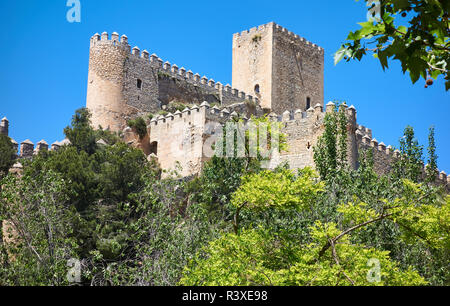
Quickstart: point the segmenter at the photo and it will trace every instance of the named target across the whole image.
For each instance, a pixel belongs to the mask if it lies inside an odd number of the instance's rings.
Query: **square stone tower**
[[[306,40],[278,25],[272,22],[267,24],[233,35],[233,55],[232,86],[260,98],[261,106],[274,112],[280,114],[287,110],[301,109],[303,112],[317,104],[323,105],[324,93],[324,49]]]

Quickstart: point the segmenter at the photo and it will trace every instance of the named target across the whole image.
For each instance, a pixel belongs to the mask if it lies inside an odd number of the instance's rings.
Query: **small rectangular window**
[[[142,80],[138,79],[137,80],[137,87],[138,89],[142,89]]]

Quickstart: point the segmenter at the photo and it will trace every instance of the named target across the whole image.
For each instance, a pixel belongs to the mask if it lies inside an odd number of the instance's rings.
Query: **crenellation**
[[[9,120],[5,117],[1,120],[0,125],[0,134],[2,134],[8,136],[9,134]]]
[[[34,144],[28,139],[21,143],[20,150],[20,157],[23,158],[28,158],[33,156],[34,150]]]
[[[176,64],[173,64],[171,70],[172,74],[174,74],[176,76],[178,73],[179,68],[178,67]]]
[[[132,55],[137,56],[135,57],[140,57],[140,50],[136,45],[132,50]]]
[[[303,114],[302,110],[298,109],[296,111],[295,109],[294,116],[294,120],[301,120],[303,118]]]
[[[59,150],[61,146],[59,142],[58,141],[54,141],[56,142],[52,143],[51,147],[51,151],[57,151]]]
[[[190,69],[186,74],[187,80],[192,80],[194,79],[194,75],[192,71]]]
[[[448,181],[447,180],[447,174],[443,171],[442,170],[439,174],[439,179],[444,182]]]
[[[117,32],[113,32],[111,35],[111,41],[114,41],[119,42],[119,34]]]
[[[315,112],[318,113],[323,113],[323,107],[322,105],[318,103],[318,105],[317,103],[314,107]]]
[[[335,105],[334,103],[330,101],[330,103],[329,101],[326,105],[326,111],[327,113],[331,113],[335,111]]]
[[[378,149],[378,141],[374,138],[372,139],[370,144],[373,148]]]
[[[149,55],[150,55],[148,51],[146,50],[145,49],[142,53],[141,57],[146,60],[149,60]]]
[[[174,114],[170,113],[168,113],[165,117],[166,121],[174,120],[175,116],[174,118]]]
[[[291,115],[290,111],[286,110],[288,111],[285,111],[282,115],[282,120],[283,122],[288,121],[292,120],[291,119]]]
[[[13,146],[15,152],[19,151],[18,150],[19,144],[14,139],[10,138],[11,140],[11,142]]]
[[[370,146],[371,142],[371,138],[367,135],[364,135],[362,139],[363,143],[364,144]]]
[[[186,78],[186,69],[183,67],[182,66],[179,70],[179,76],[183,78]]]
[[[164,62],[163,67],[164,70],[169,71],[170,71],[171,67],[171,65],[169,61],[165,61],[167,62]]]
[[[273,122],[277,122],[278,120],[278,115],[276,113],[272,112],[269,114],[269,120]]]
[[[355,134],[357,143],[362,143],[363,141],[363,134],[359,131],[361,130],[356,130]]]
[[[87,106],[92,110],[94,127],[100,125],[113,131],[124,131],[127,120],[150,113],[156,113],[173,101],[191,106],[181,110],[147,120],[150,145],[156,151],[146,155],[156,157],[164,169],[172,168],[177,160],[184,167],[183,174],[189,175],[197,173],[206,159],[201,156],[202,142],[206,137],[205,123],[218,123],[223,126],[230,118],[240,118],[246,122],[253,116],[259,117],[267,113],[271,122],[279,122],[283,132],[287,134],[288,152],[279,153],[269,164],[275,166],[284,161],[288,162],[291,168],[314,166],[313,149],[324,129],[324,114],[336,111],[336,105],[331,101],[324,107],[324,77],[324,50],[319,46],[275,23],[271,22],[233,35],[233,83],[227,85],[173,64],[145,50],[141,52],[138,47],[131,48],[125,35],[119,40],[119,33],[113,32],[109,40],[108,33],[94,34],[91,39]],[[355,169],[358,167],[358,149],[372,150],[374,158],[374,169],[379,173],[386,173],[395,159],[400,157],[400,152],[393,152],[393,148],[377,141],[372,135],[372,130],[356,123],[356,108],[342,103],[341,108],[345,109],[348,121],[349,166]],[[441,182],[449,178],[441,174]],[[299,70],[299,61],[301,61],[301,74]],[[171,151],[175,146],[179,152]]]
[[[34,155],[40,154],[39,153],[44,151],[48,151],[48,147],[49,147],[48,143],[44,140],[42,140],[38,142],[34,151]]]
[[[162,69],[163,67],[163,60],[160,58],[158,58],[157,61],[157,67]]]
[[[158,60],[159,60],[158,56],[154,53],[150,56],[150,61],[151,63],[157,65],[158,67]]]
[[[213,106],[211,109],[210,113],[213,114],[217,115],[220,114],[220,110],[217,106]]]

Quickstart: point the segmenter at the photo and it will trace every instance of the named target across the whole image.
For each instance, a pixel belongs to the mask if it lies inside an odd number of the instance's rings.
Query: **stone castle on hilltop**
[[[156,157],[162,169],[170,170],[180,166],[183,177],[200,173],[203,164],[208,158],[204,155],[205,145],[214,133],[210,124],[223,125],[233,117],[238,117],[245,123],[253,116],[268,114],[270,120],[282,123],[282,131],[287,137],[288,150],[270,155],[269,169],[285,162],[293,169],[314,166],[313,149],[324,130],[324,113],[334,111],[335,105],[331,102],[324,107],[324,49],[272,22],[233,35],[232,85],[224,84],[163,60],[157,56],[137,47],[131,48],[126,35],[102,33],[92,36],[90,42],[90,56],[86,106],[92,112],[92,123],[95,128],[101,127],[119,133],[129,144],[141,147],[148,156]],[[400,157],[400,153],[373,138],[371,130],[357,123],[356,108],[344,106],[348,120],[348,154],[350,166],[356,170],[358,166],[358,155],[361,149],[373,150],[375,169],[379,174],[389,172],[393,161]],[[126,124],[129,120],[140,116],[147,118],[147,135],[141,138]],[[22,143],[21,155],[27,156],[49,146],[41,142],[34,151],[33,144],[28,141]],[[188,107],[172,113],[166,112],[168,105],[175,102]],[[450,178],[442,171],[436,179],[450,186]],[[7,122],[2,121],[0,132],[7,134]],[[52,144],[53,150],[65,144],[68,140]],[[151,120],[148,114],[154,114]]]

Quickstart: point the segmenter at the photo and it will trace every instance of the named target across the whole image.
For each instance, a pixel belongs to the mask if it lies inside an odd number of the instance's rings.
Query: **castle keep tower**
[[[127,119],[145,111],[149,111],[157,108],[157,92],[155,76],[149,62],[149,54],[146,50],[141,53],[137,46],[131,50],[127,38],[124,34],[120,39],[118,33],[113,33],[110,40],[108,35],[105,31],[101,36],[97,33],[91,38],[89,68],[87,98],[87,108],[91,110],[92,116],[92,125],[97,129],[99,125],[103,128],[118,131],[124,128]]]
[[[259,98],[262,107],[280,113],[292,109],[300,109],[304,111],[318,104],[323,105],[324,77],[324,49],[306,40],[278,25],[272,22],[247,31],[233,35],[233,60],[232,79],[233,87],[238,88]]]

